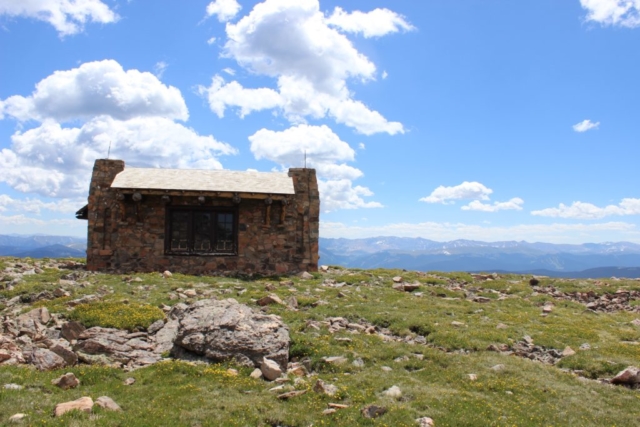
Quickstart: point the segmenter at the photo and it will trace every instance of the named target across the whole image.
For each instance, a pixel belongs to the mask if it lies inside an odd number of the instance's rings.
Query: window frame
[[[231,207],[205,206],[167,206],[165,214],[165,255],[178,256],[237,256],[238,252],[238,209]],[[210,251],[197,251],[192,248],[195,242],[194,223],[194,213],[212,213],[214,219],[210,222],[213,249],[217,247],[216,223],[218,214],[233,214],[232,227],[232,236],[233,248],[229,251],[220,251],[215,249]],[[172,231],[173,226],[172,221],[172,214],[176,212],[185,212],[189,214],[187,227],[188,245],[187,250],[183,251],[176,251],[171,249]]]

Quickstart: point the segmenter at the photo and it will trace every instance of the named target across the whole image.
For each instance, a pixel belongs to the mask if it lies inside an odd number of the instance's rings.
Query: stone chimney
[[[295,200],[298,219],[298,225],[300,240],[297,244],[298,261],[300,270],[307,271],[317,271],[319,256],[319,223],[320,203],[318,186],[315,169],[303,168],[291,168],[288,175],[292,177],[295,191]]]

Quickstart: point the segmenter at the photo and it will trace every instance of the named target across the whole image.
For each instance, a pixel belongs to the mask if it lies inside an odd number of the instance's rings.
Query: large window
[[[235,221],[236,216],[235,211],[209,208],[170,208],[167,213],[167,230],[165,246],[166,253],[181,255],[232,255],[237,254],[237,229]]]

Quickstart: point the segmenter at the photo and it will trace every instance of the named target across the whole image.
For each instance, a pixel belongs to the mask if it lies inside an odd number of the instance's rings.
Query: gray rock
[[[636,367],[630,366],[620,372],[611,380],[611,384],[632,386],[636,384],[640,383],[640,369]]]
[[[157,354],[160,354],[171,351],[173,347],[173,343],[177,335],[178,330],[179,322],[178,320],[172,320],[166,323],[163,323],[163,327],[156,332],[154,338],[156,344],[154,352]]]
[[[419,427],[434,427],[435,425],[434,420],[429,417],[422,417],[415,420]]]
[[[127,367],[132,369],[148,365],[157,362],[162,357],[153,351],[151,345],[139,339],[135,338],[131,339],[130,334],[126,331],[109,328],[96,327],[92,327],[81,333],[76,343],[73,347],[73,351],[78,355],[78,359],[86,363],[93,364],[104,364],[112,366]]]
[[[67,322],[62,325],[61,330],[61,336],[68,341],[77,340],[81,333],[87,329],[83,325],[74,321],[70,321],[72,322]]]
[[[52,384],[56,386],[65,390],[77,387],[80,383],[73,373],[67,373],[60,377],[51,381]]]
[[[313,390],[318,393],[324,394],[329,396],[333,396],[338,392],[338,388],[334,385],[326,383],[322,380],[320,379],[319,378],[314,386]]]
[[[9,418],[9,422],[12,423],[20,423],[23,419],[27,417],[27,415],[23,413],[16,413]]]
[[[104,409],[112,411],[122,411],[121,407],[117,404],[114,400],[107,396],[102,396],[97,399],[96,398],[95,404],[99,406]]]
[[[276,362],[284,372],[288,362],[290,339],[287,327],[278,316],[255,313],[247,306],[230,299],[220,301],[208,299],[196,302],[184,310],[179,320],[177,335],[174,344],[196,354],[215,361],[234,359],[241,362],[251,362],[254,367],[259,367],[265,357]]]
[[[263,358],[263,360],[260,366],[260,369],[265,379],[272,381],[280,377],[283,372],[279,365],[273,360],[267,358]]]
[[[402,397],[402,392],[400,388],[394,385],[388,389],[383,392],[384,395],[391,398],[398,399]]]
[[[155,334],[165,326],[165,322],[161,319],[156,321],[149,326],[147,330],[149,334]]]
[[[12,383],[8,383],[10,384],[6,384],[2,387],[6,390],[22,390],[24,387],[21,385],[16,384]]]
[[[31,354],[31,362],[37,369],[42,371],[55,369],[60,368],[65,366],[65,362],[64,359],[55,353],[47,349],[35,348]]]
[[[376,418],[380,416],[385,414],[387,412],[387,408],[371,404],[366,406],[361,409],[361,414],[366,418]]]
[[[63,415],[65,413],[73,410],[77,410],[85,412],[90,413],[93,406],[93,400],[89,397],[82,397],[76,400],[62,403],[56,405],[54,409],[54,416],[58,417]]]

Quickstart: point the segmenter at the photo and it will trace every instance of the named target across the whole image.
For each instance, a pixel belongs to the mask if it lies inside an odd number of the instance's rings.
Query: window
[[[236,213],[232,210],[228,210],[205,208],[192,208],[188,209],[174,208],[167,211],[167,229],[165,243],[165,250],[166,254],[185,255],[237,255],[237,228],[235,223]]]

